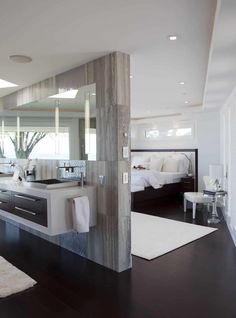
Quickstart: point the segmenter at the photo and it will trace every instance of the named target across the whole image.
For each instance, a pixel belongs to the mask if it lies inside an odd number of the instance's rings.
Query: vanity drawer
[[[0,209],[8,212],[11,212],[12,208],[11,197],[11,192],[3,189],[0,189]]]
[[[12,212],[14,214],[44,226],[47,226],[47,201],[46,199],[33,196],[26,195],[21,193],[12,192],[12,201],[14,206]]]
[[[8,212],[11,212],[12,210],[13,205],[12,204],[10,201],[0,199],[0,209]]]
[[[7,190],[1,189],[0,190],[0,201],[7,201],[7,202],[11,201],[11,192]]]

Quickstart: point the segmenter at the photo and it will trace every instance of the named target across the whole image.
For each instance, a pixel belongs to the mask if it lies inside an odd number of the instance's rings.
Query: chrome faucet
[[[31,169],[25,169],[24,172],[24,177],[26,181],[34,181],[36,178],[36,168],[35,166]]]
[[[10,167],[15,167],[16,165],[14,161],[10,161],[9,165],[10,163]]]
[[[16,164],[12,161],[8,162],[1,162],[0,165],[10,165],[10,167],[14,167],[15,165]]]
[[[84,174],[82,171],[80,174],[80,186],[83,187],[84,185]]]

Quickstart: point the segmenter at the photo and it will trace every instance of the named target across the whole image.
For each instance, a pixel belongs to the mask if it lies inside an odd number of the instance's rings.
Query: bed
[[[137,192],[137,188],[141,191],[145,190],[146,187],[151,187],[154,189],[158,189],[162,187],[166,184],[177,183],[181,181],[181,178],[185,177],[188,175],[186,173],[178,172],[165,172],[148,169],[141,169],[143,170],[136,169],[132,169],[131,174],[131,192]]]
[[[132,204],[132,208],[134,208],[141,203],[149,203],[151,201],[175,195],[180,195],[183,190],[183,180],[187,179],[193,181],[193,191],[197,191],[198,173],[198,149],[153,149],[145,150],[137,149],[135,150],[131,150],[131,182]]]

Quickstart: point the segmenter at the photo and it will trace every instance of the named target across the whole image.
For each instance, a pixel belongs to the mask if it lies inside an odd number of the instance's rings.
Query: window
[[[176,136],[181,136],[179,137],[186,136],[192,136],[192,128],[180,128],[176,129]]]
[[[146,138],[150,139],[154,139],[159,137],[159,134],[160,136],[159,130],[154,129],[152,130],[147,130],[145,136],[146,134]]]
[[[56,147],[55,138],[56,138],[54,130],[52,127],[21,127],[19,134],[20,141],[18,143],[18,138],[17,134],[16,127],[6,127],[5,131],[4,140],[4,156],[8,158],[16,158],[45,159],[69,159],[69,127],[61,127],[59,131],[58,140],[58,150]],[[33,145],[32,150],[31,147],[32,143]]]
[[[145,130],[145,138],[150,139],[155,139],[159,140],[164,139],[172,139],[189,138],[193,138],[194,132],[194,124],[192,123],[179,123],[177,128],[173,127],[160,127],[159,129],[155,129]]]
[[[169,129],[167,133],[167,136],[170,137],[174,135],[174,130],[173,129]]]
[[[85,133],[85,152],[88,156],[88,160],[96,160],[96,129],[90,128],[88,132],[89,133]]]

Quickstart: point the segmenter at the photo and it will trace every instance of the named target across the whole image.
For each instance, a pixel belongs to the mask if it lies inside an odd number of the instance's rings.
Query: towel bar
[[[68,198],[67,197],[67,201],[71,202],[74,201],[72,200],[76,198]],[[81,197],[79,194],[77,197]]]

